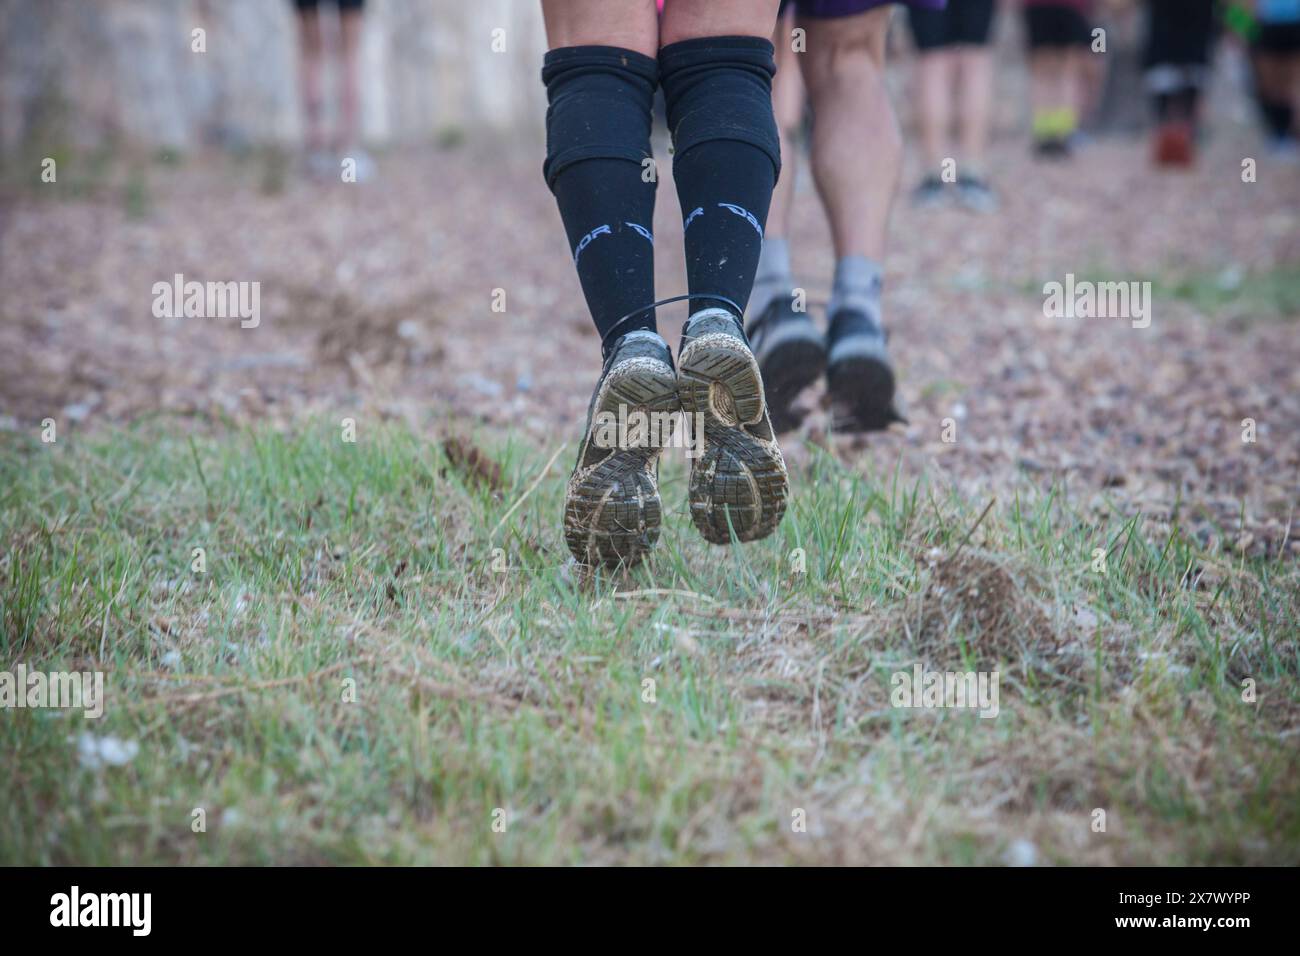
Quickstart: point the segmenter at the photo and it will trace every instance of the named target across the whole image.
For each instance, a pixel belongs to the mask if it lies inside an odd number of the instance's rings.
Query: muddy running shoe
[[[565,542],[578,561],[586,565],[630,566],[639,562],[658,540],[662,516],[657,484],[657,461],[679,411],[675,374],[668,346],[657,333],[638,329],[619,338],[611,348],[589,407],[585,438],[567,488],[564,516]]]
[[[905,420],[897,413],[894,399],[895,377],[886,347],[886,336],[877,322],[863,312],[845,309],[832,316],[828,338],[828,388],[832,413],[832,426],[835,430],[859,432],[885,430],[892,422]]]
[[[826,360],[824,340],[806,311],[795,311],[793,297],[782,296],[775,299],[749,326],[748,338],[760,369],[772,424],[777,433],[791,430],[801,425],[802,417],[793,413],[790,407],[799,393],[823,374]]]
[[[692,458],[689,497],[692,520],[706,540],[720,544],[729,542],[733,531],[738,541],[753,541],[771,534],[785,512],[788,484],[786,468],[768,415],[761,372],[738,320],[727,309],[711,308],[693,314],[684,328],[678,360],[678,394],[688,427],[705,431],[702,445],[693,431],[691,445],[702,453]]]

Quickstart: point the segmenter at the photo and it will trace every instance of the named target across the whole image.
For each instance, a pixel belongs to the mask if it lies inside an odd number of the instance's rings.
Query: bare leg
[[[541,0],[549,49],[588,45],[614,46],[635,51],[651,57],[657,55],[659,27],[655,3],[651,0]]]
[[[359,142],[359,80],[357,64],[359,44],[363,22],[361,9],[341,11],[340,19],[341,47],[340,106],[340,126],[337,136],[337,146],[340,150],[357,146]]]
[[[306,126],[305,132],[308,149],[314,151],[323,148],[324,140],[321,126],[322,88],[322,39],[318,11],[314,8],[300,11],[298,15],[299,38],[300,42],[299,79],[300,91]]]
[[[962,160],[970,172],[983,173],[990,121],[994,72],[992,55],[988,47],[966,47],[959,52],[961,139]]]
[[[1033,131],[1035,142],[1042,146],[1053,147],[1066,142],[1077,126],[1081,97],[1080,72],[1082,65],[1075,52],[1065,48],[1045,48],[1031,53],[1031,98],[1033,106]]]
[[[900,174],[903,140],[884,82],[885,44],[891,9],[885,6],[853,16],[800,23],[808,29],[808,52],[801,61],[814,116],[810,157],[815,181],[830,223],[836,260],[828,311],[826,382],[831,403],[833,429],[868,430],[886,428],[897,416],[893,408],[894,376],[885,347],[881,313],[882,265],[889,217]]]
[[[946,150],[951,120],[950,103],[952,95],[953,69],[957,62],[955,54],[951,50],[939,49],[919,54],[916,68],[917,96],[923,160],[926,176],[939,176],[942,160],[949,155]]]
[[[1087,52],[1078,48],[1070,48],[1062,54],[1063,66],[1061,81],[1062,87],[1061,92],[1062,106],[1071,111],[1076,126],[1083,118],[1088,108],[1089,99],[1087,77],[1088,64],[1085,59]]]
[[[1058,52],[1051,49],[1040,49],[1030,53],[1031,95],[1031,107],[1036,118],[1060,106],[1060,77],[1063,67]]]
[[[1106,81],[1109,63],[1106,57],[1092,53],[1091,48],[1081,46],[1073,49],[1072,54],[1077,64],[1077,71],[1079,86],[1078,112],[1080,125],[1092,119],[1099,109]]]
[[[804,111],[805,92],[797,60],[806,53],[794,51],[792,34],[793,16],[789,14],[778,22],[773,38],[777,71],[773,84],[772,98],[782,160],[782,169],[773,192],[758,265],[747,311],[751,318],[761,317],[775,301],[789,302],[794,284],[792,273],[789,233],[798,173],[799,149],[798,144]],[[779,431],[790,425],[784,416],[788,388],[781,382],[773,383],[768,376],[769,398],[773,405],[773,419]]]
[[[773,32],[779,0],[672,0],[666,4],[662,28],[661,45],[666,46],[682,40],[715,36],[747,36],[770,37]]]
[[[811,161],[816,185],[829,219],[836,256],[864,256],[877,262],[883,258],[888,220],[899,177],[902,151],[901,133],[884,82],[885,41],[891,8],[883,7],[854,16],[827,20],[805,19],[799,23],[807,30],[808,52],[799,58],[815,117],[811,143]]]
[[[774,192],[765,236],[772,239],[787,238],[797,176],[798,153],[796,143],[803,116],[805,93],[797,58],[805,54],[793,52],[791,41],[792,16],[779,21],[773,38],[777,67],[777,72],[773,85],[773,106],[779,134],[782,159],[782,171]]]

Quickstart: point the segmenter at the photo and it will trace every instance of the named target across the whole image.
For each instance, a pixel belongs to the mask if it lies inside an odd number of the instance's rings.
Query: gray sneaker
[[[942,205],[947,197],[944,183],[939,177],[931,175],[924,178],[912,192],[912,204],[918,208],[934,208]]]
[[[739,321],[726,309],[710,307],[692,315],[685,326],[679,351],[678,396],[689,428],[704,426],[703,454],[692,459],[689,492],[691,516],[699,532],[711,543],[728,543],[733,535],[741,542],[761,539],[775,530],[785,512],[788,489],[787,472],[767,410],[762,374]],[[699,438],[693,435],[692,448]]]
[[[958,176],[957,184],[958,198],[961,205],[970,210],[983,213],[996,211],[998,204],[996,195],[987,183],[977,176]]]
[[[793,306],[793,296],[774,299],[749,325],[748,338],[761,372],[772,423],[777,434],[798,428],[804,417],[793,412],[792,403],[802,390],[820,378],[826,368],[826,353],[823,335],[819,332],[806,311],[796,311]]]
[[[664,434],[656,427],[641,431],[641,439],[624,447],[609,439],[610,429],[600,427],[602,421],[634,421],[631,413],[642,412],[644,421],[671,422],[680,408],[676,375],[667,343],[655,332],[638,329],[619,338],[610,349],[588,411],[586,433],[567,489],[563,522],[566,543],[577,560],[586,565],[630,566],[639,562],[658,540],[662,518],[657,482],[658,457],[672,433]]]
[[[828,337],[828,388],[832,412],[832,428],[841,431],[882,431],[895,421],[905,421],[895,407],[895,377],[886,346],[886,334],[870,315],[846,308],[832,317]]]

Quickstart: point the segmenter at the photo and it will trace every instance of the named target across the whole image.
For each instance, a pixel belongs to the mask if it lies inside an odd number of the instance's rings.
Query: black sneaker
[[[931,175],[924,178],[912,192],[912,204],[919,208],[933,208],[941,205],[946,197],[943,181],[937,176]]]
[[[820,377],[825,369],[826,359],[824,340],[806,311],[795,311],[793,296],[776,298],[749,325],[748,338],[762,375],[771,421],[776,432],[780,433],[800,427],[803,416],[793,413],[791,406],[801,391]]]
[[[723,308],[709,308],[693,314],[685,325],[679,354],[678,395],[689,429],[704,428],[701,455],[692,459],[689,498],[692,519],[703,537],[713,543],[728,543],[733,530],[738,541],[753,541],[769,535],[780,522],[786,507],[789,480],[768,414],[762,377],[739,320]],[[691,448],[698,447],[699,435],[693,432]]]
[[[971,175],[962,175],[957,178],[958,199],[963,206],[972,211],[984,213],[996,211],[998,204],[996,196],[990,186],[981,178]]]
[[[589,408],[585,437],[565,495],[564,528],[566,543],[578,561],[589,565],[630,566],[640,561],[658,540],[662,517],[657,481],[657,461],[680,409],[675,372],[668,346],[658,334],[645,329],[626,333],[611,346]],[[636,422],[645,422],[647,427],[636,429]]]
[[[1057,161],[1070,159],[1073,152],[1072,144],[1066,137],[1045,137],[1037,139],[1034,144],[1034,152],[1039,158]]]
[[[873,431],[886,429],[893,421],[905,421],[897,412],[894,400],[895,377],[886,347],[886,337],[876,320],[862,312],[845,308],[832,317],[828,334],[828,389],[832,412],[832,427],[839,431]]]

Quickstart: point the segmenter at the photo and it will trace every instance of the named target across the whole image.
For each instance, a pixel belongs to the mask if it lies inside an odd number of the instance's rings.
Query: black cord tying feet
[[[615,335],[615,331],[628,321],[646,311],[652,311],[661,306],[688,299],[713,299],[724,303],[734,310],[734,318],[743,330],[743,310],[736,302],[725,296],[712,293],[688,293],[660,299],[646,306],[637,308],[619,319],[602,338],[602,355],[608,358],[608,346],[612,341],[616,341],[619,336]]]

